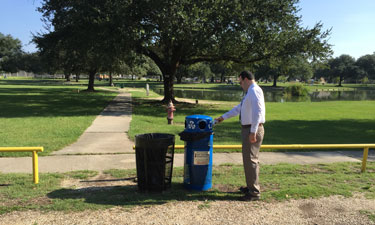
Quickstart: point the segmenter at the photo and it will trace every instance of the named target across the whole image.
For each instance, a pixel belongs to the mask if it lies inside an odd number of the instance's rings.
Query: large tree
[[[171,0],[165,1],[133,0],[104,0],[100,1],[64,0],[44,0],[41,10],[55,28],[53,33],[60,33],[66,47],[80,48],[82,53],[86,51],[93,54],[116,56],[119,49],[124,49],[148,56],[153,60],[163,74],[164,88],[164,101],[174,100],[173,84],[176,72],[180,65],[189,65],[205,61],[210,62],[227,61],[250,64],[266,59],[287,57],[297,54],[304,54],[309,56],[318,57],[324,56],[331,49],[326,40],[330,32],[322,30],[322,24],[318,23],[312,28],[301,28],[297,5],[298,0],[223,0],[219,1],[203,0]],[[99,65],[98,59],[88,67]],[[102,51],[108,47],[114,51]],[[88,43],[91,48],[84,48]],[[70,47],[69,42],[75,43]],[[86,55],[80,54],[86,59]]]
[[[164,81],[164,101],[174,100],[173,83],[177,68],[181,65],[188,65],[204,61],[215,62],[223,60],[251,64],[265,59],[280,58],[301,54],[317,57],[324,56],[330,49],[326,41],[329,31],[322,32],[322,24],[316,24],[312,29],[300,27],[300,18],[297,14],[297,6],[298,0],[282,0],[278,1],[268,0],[248,0],[240,1],[226,0],[220,1],[198,0],[182,0],[156,1],[139,0],[123,5],[119,9],[123,16],[119,25],[127,43],[134,47],[138,53],[144,54],[153,59],[163,73]]]
[[[298,79],[301,81],[306,82],[310,79],[313,78],[313,70],[312,66],[308,61],[308,60],[302,57],[294,57],[290,62],[290,64],[288,70],[288,79]]]
[[[78,73],[83,72],[87,73],[89,76],[88,91],[94,91],[94,85],[95,75],[102,69],[113,69],[109,62],[114,62],[123,55],[121,51],[121,46],[113,38],[112,32],[115,30],[109,20],[109,15],[112,9],[112,1],[108,0],[98,1],[91,0],[87,1],[79,0],[44,0],[41,7],[38,9],[43,15],[44,20],[48,29],[46,33],[40,33],[35,36],[34,40],[41,52],[52,64],[61,69],[67,74],[74,72]]]
[[[277,87],[277,82],[280,76],[285,76],[289,80],[293,79],[297,79],[305,81],[313,76],[311,67],[306,57],[299,55],[289,56],[264,60],[263,60],[255,66],[256,77],[268,79],[272,77],[273,79],[273,87]]]
[[[21,41],[19,39],[15,38],[14,38],[10,35],[5,35],[1,33],[0,34],[0,71],[11,72],[17,72],[19,68],[19,63],[21,58],[23,54]]]
[[[47,67],[43,62],[38,52],[34,53],[29,53],[23,54],[20,61],[21,61],[19,65],[21,70],[27,71],[28,72],[32,72],[38,74],[45,72],[47,72],[46,69]]]
[[[375,79],[375,53],[371,55],[365,55],[357,59],[356,64],[363,73],[364,76],[366,76],[371,79]]]
[[[219,76],[221,84],[223,82],[225,82],[226,78],[226,77],[235,76],[241,72],[242,71],[236,71],[236,67],[237,65],[231,62],[225,61],[221,61],[223,62],[211,63],[210,66],[211,70],[214,74]]]
[[[339,82],[338,86],[342,86],[342,81],[347,78],[352,78],[356,76],[357,67],[356,67],[355,63],[355,59],[349,55],[344,54],[340,56],[333,59],[329,61],[330,69],[330,75],[332,78],[337,77],[339,77]]]

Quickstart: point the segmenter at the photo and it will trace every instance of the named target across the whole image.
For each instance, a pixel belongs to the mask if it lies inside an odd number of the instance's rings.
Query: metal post
[[[38,184],[39,182],[38,166],[38,156],[36,151],[33,151],[33,179],[35,184]]]
[[[362,167],[361,172],[365,172],[366,168],[367,159],[368,157],[368,153],[369,147],[365,147],[364,150],[363,154]]]

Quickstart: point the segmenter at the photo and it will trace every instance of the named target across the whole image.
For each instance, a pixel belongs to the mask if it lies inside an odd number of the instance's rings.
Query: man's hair
[[[242,80],[244,80],[246,78],[250,80],[255,80],[255,76],[249,71],[242,71],[239,76],[241,76]]]

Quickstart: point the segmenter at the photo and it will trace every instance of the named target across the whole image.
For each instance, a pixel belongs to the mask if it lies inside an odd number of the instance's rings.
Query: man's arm
[[[241,109],[241,104],[238,104],[238,105],[232,108],[232,109],[221,116],[217,118],[215,118],[219,123],[226,119],[228,119],[235,116],[239,114]]]
[[[255,143],[257,141],[256,136],[257,131],[258,129],[261,118],[261,97],[260,95],[259,97],[255,91],[251,93],[251,100],[252,120],[252,124],[250,132],[250,141],[251,143]]]

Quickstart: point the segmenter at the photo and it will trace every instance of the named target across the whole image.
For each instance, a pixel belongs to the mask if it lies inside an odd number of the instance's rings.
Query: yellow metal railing
[[[33,180],[35,184],[38,184],[39,182],[38,160],[38,156],[37,152],[41,152],[45,149],[42,147],[0,147],[0,152],[32,152],[32,156],[33,174]]]
[[[263,145],[262,144],[261,149],[344,149],[342,148],[349,149],[363,149],[363,155],[361,172],[365,172],[368,155],[369,148],[375,148],[375,144],[293,144],[291,145]],[[242,149],[242,145],[213,145],[213,149]],[[175,149],[184,149],[184,145],[175,145]]]

